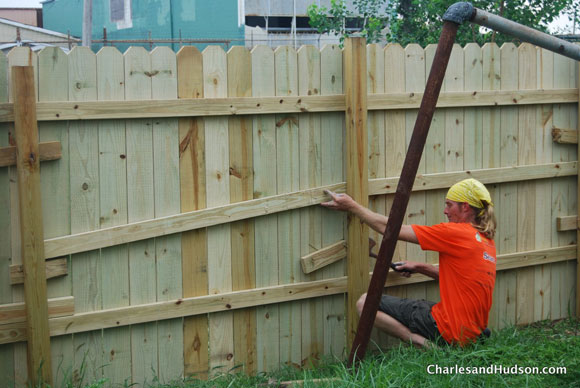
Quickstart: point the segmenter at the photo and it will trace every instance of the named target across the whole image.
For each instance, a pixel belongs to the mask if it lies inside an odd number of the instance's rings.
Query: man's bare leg
[[[409,328],[405,326],[396,319],[381,311],[377,311],[377,313],[374,325],[376,327],[390,335],[400,339],[405,342],[409,342],[409,339],[416,347],[426,347],[433,346],[431,342],[421,335],[416,333],[412,333]],[[364,293],[359,299],[356,305],[359,316],[361,315],[367,293]]]

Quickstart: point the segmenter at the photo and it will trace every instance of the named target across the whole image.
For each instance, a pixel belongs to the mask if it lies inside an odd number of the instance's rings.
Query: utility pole
[[[92,0],[84,0],[83,18],[82,41],[82,46],[91,47],[92,41]]]

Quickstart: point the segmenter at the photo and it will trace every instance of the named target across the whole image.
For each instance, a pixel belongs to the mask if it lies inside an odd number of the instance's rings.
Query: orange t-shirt
[[[439,251],[439,284],[441,301],[433,306],[431,313],[443,338],[450,343],[458,343],[463,346],[479,336],[482,330],[487,327],[489,312],[491,308],[496,269],[496,251],[494,241],[488,239],[468,223],[443,223],[431,226],[411,225],[423,250]]]

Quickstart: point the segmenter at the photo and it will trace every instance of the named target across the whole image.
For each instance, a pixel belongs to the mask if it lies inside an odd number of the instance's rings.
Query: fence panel
[[[47,246],[55,245],[68,262],[68,275],[48,280],[49,298],[74,296],[74,316],[50,317],[53,373],[59,384],[70,378],[87,382],[104,376],[114,384],[151,382],[157,376],[163,383],[189,374],[201,377],[242,367],[248,373],[274,370],[283,365],[305,366],[324,355],[343,356],[346,344],[345,299],[347,288],[345,259],[306,275],[300,265],[301,257],[345,240],[346,216],[315,206],[325,199],[320,187],[345,190],[345,113],[329,106],[326,111],[312,111],[309,98],[330,98],[343,93],[343,51],[333,44],[319,50],[309,45],[300,49],[257,47],[251,52],[238,46],[227,53],[218,47],[182,49],[177,55],[167,48],[130,48],[124,55],[109,47],[96,54],[78,47],[68,55],[53,47],[36,54],[19,47],[0,59],[0,102],[9,101],[8,65],[34,64],[37,68],[39,102],[134,101],[204,98],[200,111],[210,112],[216,98],[230,112],[198,117],[183,117],[183,112],[163,118],[127,118],[40,121],[40,141],[60,141],[62,158],[41,164],[42,198]],[[575,315],[576,275],[575,231],[557,231],[557,218],[577,215],[577,145],[553,142],[552,128],[573,129],[577,128],[577,101],[564,103],[563,90],[578,88],[576,62],[526,44],[454,46],[440,100],[464,99],[436,111],[404,222],[424,224],[444,223],[443,204],[447,187],[465,176],[482,177],[490,190],[498,217],[497,248],[500,255],[489,327]],[[405,104],[422,92],[436,47],[389,45],[385,47],[367,46],[368,70],[361,78],[367,83],[369,98],[368,132],[370,207],[387,215],[418,110]],[[0,167],[0,199],[11,205],[0,210],[0,306],[23,301],[22,285],[9,285],[10,265],[21,264],[15,167]],[[26,339],[16,322],[0,327],[0,377],[21,387],[27,379],[25,342],[15,342],[5,333],[15,333],[17,341]],[[418,275],[408,280],[391,273],[386,290],[391,295],[438,300],[438,284]],[[129,224],[126,230],[102,231],[105,243],[83,252],[75,241],[50,239],[86,232],[91,237],[101,229]],[[400,243],[393,259],[437,262],[437,254],[421,251],[418,246]],[[491,91],[509,92],[511,101],[481,106],[482,96]],[[530,92],[554,89],[552,100],[526,104]],[[11,145],[11,123],[0,123],[0,147]],[[235,96],[254,106],[255,115],[237,115]],[[377,332],[372,336],[380,347],[399,343]],[[131,238],[149,228],[146,240]],[[377,106],[378,100],[398,104]],[[264,97],[277,99],[262,106]]]

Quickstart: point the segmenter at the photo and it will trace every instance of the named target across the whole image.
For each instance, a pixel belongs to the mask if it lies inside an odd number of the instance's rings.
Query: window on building
[[[114,22],[124,21],[125,19],[125,1],[123,0],[110,0],[110,9],[111,21]]]
[[[131,0],[110,0],[110,14],[111,22],[116,23],[118,29],[132,28],[131,5]]]

